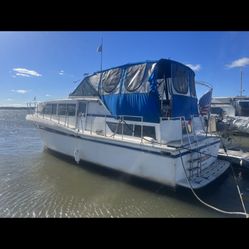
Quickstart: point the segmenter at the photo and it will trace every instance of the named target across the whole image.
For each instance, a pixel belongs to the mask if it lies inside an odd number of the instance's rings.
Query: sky
[[[129,63],[141,62],[148,60],[158,60],[162,58],[171,59],[190,66],[195,72],[195,80],[209,83],[213,88],[213,96],[236,96],[240,94],[241,71],[242,70],[243,95],[249,95],[249,32],[226,32],[222,31],[212,32],[203,31],[197,32],[170,32],[166,31],[158,32],[119,32],[115,31],[109,32],[68,32],[22,32],[0,32],[0,106],[26,106],[27,102],[34,100],[41,101],[67,97],[78,85],[86,73],[90,74],[100,70],[100,54],[97,50],[103,36],[103,57],[102,68],[105,69]],[[207,90],[197,85],[198,97]]]

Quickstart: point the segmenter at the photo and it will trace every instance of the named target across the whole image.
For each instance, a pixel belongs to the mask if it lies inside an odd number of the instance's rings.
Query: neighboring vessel
[[[244,116],[248,117],[249,115],[249,97],[243,96],[238,96],[236,97],[214,97],[212,98],[211,107],[211,113],[223,116]]]
[[[211,108],[211,112],[212,116],[215,116],[216,120],[216,124],[217,130],[221,135],[225,144],[229,149],[233,149],[245,151],[249,151],[249,97],[240,96],[238,97],[217,97],[212,99]]]
[[[198,189],[207,185],[223,174],[230,167],[228,162],[217,159],[220,142],[219,138],[205,133],[202,123],[202,118],[199,114],[195,86],[195,74],[190,68],[176,61],[165,59],[150,61],[125,65],[97,72],[84,78],[75,90],[70,94],[68,99],[49,101],[38,104],[34,114],[27,115],[26,119],[34,122],[39,130],[45,145],[50,149],[73,157],[77,162],[84,160],[109,168],[147,179],[173,187],[181,186],[188,188]]]

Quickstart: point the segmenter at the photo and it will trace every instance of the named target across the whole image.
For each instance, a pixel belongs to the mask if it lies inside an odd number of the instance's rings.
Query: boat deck
[[[189,180],[189,183],[188,181],[186,178],[185,178],[176,184],[182,187],[197,189],[203,188],[211,182],[218,178],[229,168],[230,164],[228,161],[221,160],[217,159],[211,166],[203,170],[202,171],[200,176],[191,177]]]

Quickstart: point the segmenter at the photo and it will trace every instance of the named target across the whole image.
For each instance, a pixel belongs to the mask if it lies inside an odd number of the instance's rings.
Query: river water
[[[233,215],[225,215],[210,209],[197,201],[189,190],[174,191],[164,186],[101,168],[82,161],[79,166],[70,158],[52,152],[44,148],[37,129],[30,123],[25,120],[27,110],[0,110],[0,217],[244,217]],[[232,174],[230,173],[216,184],[199,194],[203,200],[217,207],[230,211],[243,211]],[[249,174],[244,172],[236,172],[237,179],[242,192],[246,208],[249,209]]]

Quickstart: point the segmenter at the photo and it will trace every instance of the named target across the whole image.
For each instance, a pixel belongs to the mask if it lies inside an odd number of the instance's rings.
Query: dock
[[[229,161],[229,162],[233,163],[233,165],[244,169],[249,170],[249,152],[244,152],[240,150],[238,150],[228,149],[226,153],[224,150],[225,149],[219,149],[218,156],[218,158]]]

